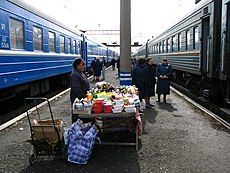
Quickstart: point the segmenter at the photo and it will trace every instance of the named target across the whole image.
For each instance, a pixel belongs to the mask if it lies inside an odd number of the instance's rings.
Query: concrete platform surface
[[[225,173],[230,172],[230,131],[225,128],[220,124],[199,110],[179,96],[172,92],[167,99],[167,103],[156,103],[156,98],[152,96],[151,101],[155,106],[151,109],[144,109],[144,115],[142,115],[143,131],[143,135],[139,137],[139,149],[137,152],[133,146],[95,146],[89,161],[86,165],[78,165],[69,163],[65,160],[56,158],[54,159],[49,157],[39,161],[30,167],[28,161],[32,145],[26,142],[30,137],[29,125],[27,119],[25,118],[4,130],[0,131],[0,172],[77,172],[107,173],[110,172],[128,172],[132,173],[139,172],[158,172],[183,173],[187,172],[206,173]],[[71,113],[70,106],[69,93],[66,94],[56,99],[51,104],[54,116],[62,119],[66,128],[70,126]],[[107,68],[106,75],[106,81],[118,85],[119,81],[116,75],[117,72]],[[43,114],[48,114],[48,109],[45,107],[41,109]]]

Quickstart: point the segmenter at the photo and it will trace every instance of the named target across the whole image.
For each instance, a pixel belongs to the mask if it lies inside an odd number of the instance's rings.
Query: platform
[[[150,109],[145,109],[143,101],[142,106],[144,113],[141,117],[143,125],[143,134],[139,137],[138,150],[137,152],[133,146],[104,146],[96,145],[89,161],[85,166],[67,163],[65,160],[55,159],[42,161],[29,167],[28,158],[30,154],[31,145],[25,141],[30,138],[30,132],[27,119],[24,119],[4,130],[0,131],[0,152],[1,156],[0,161],[0,172],[50,172],[55,171],[56,173],[67,172],[92,172],[96,173],[119,172],[131,172],[135,173],[144,172],[171,172],[175,173],[194,172],[229,172],[230,168],[229,159],[230,161],[230,133],[227,129],[210,117],[202,112],[186,101],[183,97],[179,96],[173,92],[167,97],[167,103],[156,103],[156,97],[151,97],[151,102],[155,106]],[[69,92],[63,95],[51,102],[51,106],[54,116],[61,118],[64,123],[64,128],[68,128],[71,122],[71,108]],[[119,82],[117,76],[117,72],[107,68],[106,75],[106,81],[118,86]],[[45,109],[41,111],[45,114]],[[95,81],[90,84],[95,84]]]

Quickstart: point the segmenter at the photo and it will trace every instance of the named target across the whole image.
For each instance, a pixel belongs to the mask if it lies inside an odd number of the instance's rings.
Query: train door
[[[225,4],[227,8],[225,9],[227,9],[226,16],[226,21],[225,19],[226,23],[224,27],[226,28],[223,31],[224,35],[225,33],[224,46],[224,71],[226,75],[227,75],[229,79],[230,77],[230,2],[226,3],[228,4]]]
[[[111,57],[109,56],[112,56],[108,53],[110,53],[108,46],[106,49],[105,60],[105,62],[107,65]],[[104,56],[104,55],[103,54],[103,56]]]
[[[201,40],[201,72],[206,73],[209,71],[208,62],[209,64],[209,50],[210,42],[210,38],[209,34],[210,34],[209,28],[210,24],[210,18],[211,17],[207,16],[202,19],[202,23]]]
[[[81,42],[81,44],[80,53],[82,58],[85,62],[86,66],[85,64],[85,71],[87,68],[88,63],[87,65],[88,62],[86,61],[88,60],[87,55],[87,43],[84,35],[82,33],[82,38],[83,38]]]
[[[223,45],[222,50],[222,65],[221,70],[226,77],[226,92],[228,102],[230,99],[230,0],[225,0],[225,1],[222,5],[222,11],[223,9],[222,16],[222,41]],[[230,102],[229,103],[230,105]]]

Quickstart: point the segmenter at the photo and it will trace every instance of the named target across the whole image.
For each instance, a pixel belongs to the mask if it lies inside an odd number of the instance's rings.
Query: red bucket
[[[93,105],[93,109],[92,107],[93,113],[97,114],[102,113],[103,101],[96,101]]]
[[[104,108],[104,113],[111,113],[112,111],[112,106],[114,106],[110,104],[106,105],[105,103]]]

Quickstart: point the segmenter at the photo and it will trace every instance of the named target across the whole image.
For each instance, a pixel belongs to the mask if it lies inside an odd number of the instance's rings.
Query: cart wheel
[[[36,158],[35,154],[31,154],[29,158],[29,164],[32,165],[35,163],[36,159]]]

